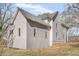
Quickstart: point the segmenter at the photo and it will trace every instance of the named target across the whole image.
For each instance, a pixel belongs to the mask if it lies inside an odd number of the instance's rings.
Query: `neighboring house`
[[[43,21],[51,26],[51,28],[49,32],[50,34],[49,35],[49,39],[48,39],[50,43],[50,46],[52,46],[54,42],[53,41],[53,35],[54,37],[53,30],[56,28],[53,28],[54,24],[54,20],[56,19],[58,12],[55,12],[51,14],[49,13],[47,13],[40,15],[37,16],[43,20]]]
[[[61,14],[58,14],[58,15],[54,21],[53,25],[54,23],[53,29],[54,27],[53,32],[54,35],[53,36],[53,42],[56,43],[65,43],[67,40],[67,27],[62,23],[62,19],[61,16],[60,18]]]
[[[51,45],[58,42],[59,43],[67,41],[66,40],[66,31],[65,27],[62,26],[60,21],[57,19],[59,19],[59,15],[58,12],[57,12],[50,14],[49,13],[36,16],[33,15],[20,8],[17,8],[17,10],[13,21],[11,26],[9,26],[13,28],[10,29],[9,27],[8,32],[9,35],[7,36],[10,38],[7,38],[8,42],[8,47],[16,48],[25,49],[40,48],[46,48],[50,46],[53,46]]]
[[[67,40],[67,26],[64,26],[66,25],[62,23],[62,18],[60,16],[62,15],[57,12],[56,12],[51,14],[47,13],[42,15],[37,16],[43,19],[41,20],[43,20],[47,23],[50,24],[51,27],[50,32],[50,46],[52,46],[52,44],[59,43],[65,43]],[[52,20],[54,21],[51,21]]]

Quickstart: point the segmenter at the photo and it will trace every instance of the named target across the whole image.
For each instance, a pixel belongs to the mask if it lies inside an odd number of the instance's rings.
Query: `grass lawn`
[[[75,42],[73,43],[59,44],[57,44],[51,47],[39,49],[33,49],[29,50],[25,49],[27,50],[18,49],[8,48],[2,45],[0,45],[0,55],[7,56],[28,56],[26,55],[33,56],[65,56],[63,55],[67,56],[71,56],[74,55],[75,56],[79,56],[79,42]]]

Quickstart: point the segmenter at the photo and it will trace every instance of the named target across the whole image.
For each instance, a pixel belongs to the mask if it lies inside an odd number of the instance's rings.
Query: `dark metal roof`
[[[49,14],[51,13],[45,13],[41,15],[38,15],[38,17],[42,19],[43,20],[44,20],[48,19],[49,21],[52,20],[54,21],[56,18],[58,14],[58,11],[56,12]]]
[[[30,21],[36,22],[45,26],[50,27],[50,25],[45,23],[46,22],[42,21],[42,19],[37,17],[37,16],[32,15],[32,14],[18,7],[17,8],[17,9],[13,22],[14,23],[16,17],[19,11],[20,11],[27,20],[32,20]]]

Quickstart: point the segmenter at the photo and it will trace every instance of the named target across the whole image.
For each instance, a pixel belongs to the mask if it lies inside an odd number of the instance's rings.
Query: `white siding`
[[[35,27],[31,27],[29,23],[28,24],[28,30],[27,28],[28,32],[27,30],[28,34],[28,43],[27,41],[28,45],[27,43],[28,49],[33,48],[47,48],[49,45],[49,40],[48,30]],[[34,38],[34,36],[34,29],[36,29],[36,33]],[[45,32],[47,32],[47,36],[48,36],[46,39],[45,36]]]
[[[54,43],[65,43],[66,41],[66,28],[62,27],[61,22],[61,20],[59,16],[61,15],[58,15],[58,16],[54,22],[53,33],[53,39]],[[56,33],[57,31],[57,35],[56,37]],[[57,26],[56,27],[56,25],[57,25]],[[64,36],[64,37],[63,38],[63,36]]]
[[[19,48],[26,49],[27,47],[27,29],[26,31],[27,27],[26,22],[27,24],[27,22],[23,15],[22,15],[20,11],[19,12],[14,22],[15,29],[14,30],[14,40],[13,47],[15,48]],[[18,34],[19,30],[18,32],[19,29],[20,27],[20,31],[21,35],[19,37],[19,32]]]

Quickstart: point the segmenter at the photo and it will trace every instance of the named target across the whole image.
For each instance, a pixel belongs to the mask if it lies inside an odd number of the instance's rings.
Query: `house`
[[[12,23],[8,29],[8,33],[7,38],[8,36],[7,40],[8,42],[8,47],[16,48],[25,49],[40,48],[46,48],[57,42],[60,43],[60,42],[64,42],[66,39],[65,35],[66,37],[66,32],[65,27],[62,26],[60,21],[58,21],[59,17],[59,16],[58,12],[57,12],[50,14],[49,13],[36,16],[35,16],[28,12],[20,8],[17,8],[17,10],[14,18]]]
[[[8,32],[10,35],[8,39],[8,47],[16,48],[25,49],[40,48],[48,48],[46,47],[50,46],[49,37],[50,39],[50,32],[51,28],[50,24],[45,23],[42,19],[29,13],[24,10],[20,8],[17,8],[17,9],[14,19],[12,23],[14,25],[10,25],[14,27],[13,29],[10,29],[10,26],[8,30],[10,32]],[[51,21],[53,21],[52,19]]]
[[[53,39],[54,35],[53,30],[56,28],[53,28],[55,24],[54,23],[55,18],[56,19],[58,12],[55,12],[51,14],[49,13],[47,13],[40,15],[37,16],[43,20],[43,21],[51,26],[51,28],[49,32],[50,34],[49,33],[49,38],[50,46],[52,46],[54,42],[53,41],[54,37]]]
[[[41,17],[43,21],[44,20],[46,23],[49,23],[51,27],[50,32],[50,46],[52,46],[52,44],[61,43],[66,43],[67,39],[67,28],[68,28],[62,21],[61,14],[60,14],[57,12],[51,14],[47,13],[42,15],[39,15],[40,19]],[[52,20],[54,21],[51,21]]]
[[[58,15],[54,21],[53,25],[54,23],[53,29],[54,27],[53,31],[54,37],[53,35],[53,40],[54,44],[59,43],[66,43],[67,41],[67,28],[68,28],[62,21],[61,14],[58,14]]]

